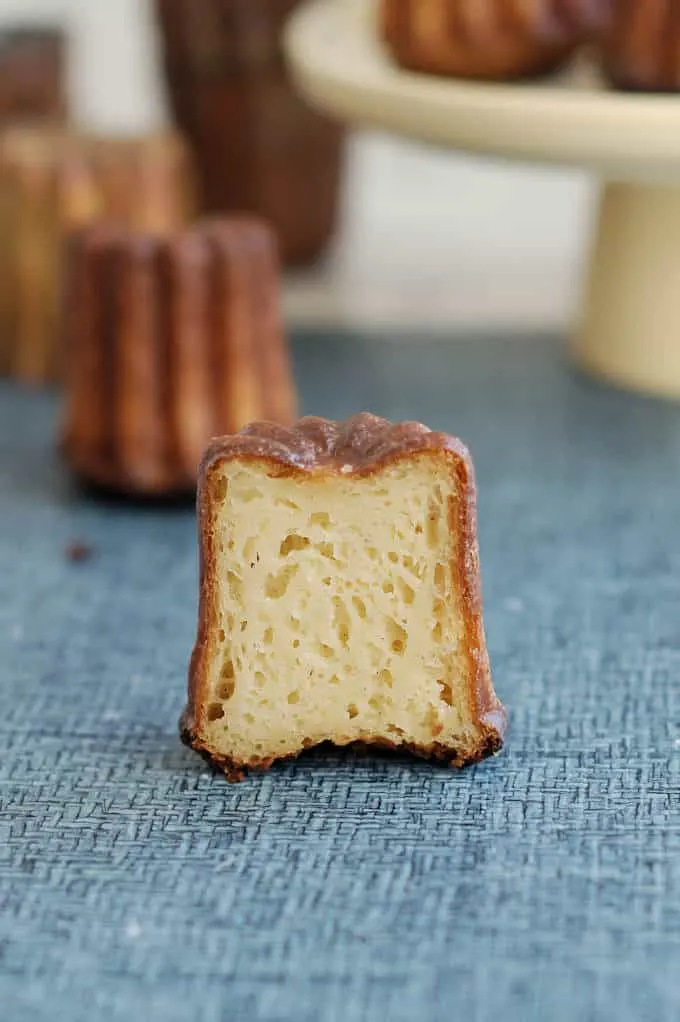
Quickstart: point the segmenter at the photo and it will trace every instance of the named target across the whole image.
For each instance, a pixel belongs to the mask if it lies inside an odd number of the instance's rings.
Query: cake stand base
[[[680,398],[680,187],[662,185],[608,184],[603,193],[599,227],[594,250],[582,324],[572,343],[572,352],[577,363],[589,372],[625,386],[657,395]]]

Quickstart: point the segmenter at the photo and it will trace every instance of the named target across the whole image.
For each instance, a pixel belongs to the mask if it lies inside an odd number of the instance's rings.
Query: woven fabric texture
[[[544,339],[455,342],[307,335],[295,339],[296,369],[305,412],[338,417],[363,409],[456,432],[469,443],[477,464],[486,621],[496,686],[511,714],[507,750],[493,761],[460,774],[406,758],[318,752],[231,787],[177,741],[196,614],[196,548],[192,507],[133,507],[78,492],[53,455],[54,399],[1,384],[0,400],[0,1017],[7,1022],[261,1022],[356,1022],[459,1019],[469,1022],[676,1022],[680,1015],[680,408],[610,390],[571,374],[557,345]],[[91,558],[74,562],[67,552],[73,542],[90,545]]]

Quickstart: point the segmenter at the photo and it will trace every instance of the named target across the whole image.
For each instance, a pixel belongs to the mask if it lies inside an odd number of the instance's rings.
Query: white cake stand
[[[539,84],[505,85],[471,83],[408,73],[394,67],[377,38],[370,6],[363,0],[314,0],[295,14],[286,33],[286,48],[292,72],[302,92],[315,104],[343,119],[440,146],[520,160],[584,167],[598,172],[605,183],[588,287],[579,327],[571,343],[573,355],[583,367],[610,380],[655,394],[680,397],[680,97],[627,95],[606,89],[590,67],[574,67],[568,74]]]

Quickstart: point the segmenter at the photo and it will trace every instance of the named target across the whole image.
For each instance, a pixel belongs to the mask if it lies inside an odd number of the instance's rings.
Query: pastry
[[[85,230],[72,239],[65,308],[66,394],[63,452],[73,471],[87,481],[130,495],[166,496],[193,490],[202,451],[212,436],[236,430],[256,416],[287,423],[294,418],[294,393],[279,312],[276,252],[270,230],[257,220],[236,219],[203,223],[184,233],[163,236],[101,225]]]
[[[280,41],[285,21],[300,0],[160,0],[156,1],[169,99],[176,121],[191,140],[196,153],[206,212],[248,211],[268,219],[276,230],[283,259],[288,264],[309,262],[321,253],[332,237],[338,217],[345,129],[309,106],[292,86],[285,66]]]
[[[26,26],[7,28],[0,32],[0,125],[14,121],[41,120],[62,121],[66,113],[65,76],[65,40],[62,32],[56,27]]]
[[[131,140],[88,138],[44,126],[11,128],[0,135],[0,370],[23,381],[38,384],[60,379],[60,356],[57,331],[64,243],[70,232],[103,216],[132,226],[156,231],[171,230],[184,226],[195,209],[189,152],[179,136],[169,134]]]
[[[382,36],[396,61],[407,69],[469,79],[509,80],[533,76],[551,71],[563,64],[602,24],[608,0],[381,0],[380,19]]]
[[[473,465],[461,442],[415,423],[393,424],[365,413],[343,424],[315,418],[301,419],[292,430],[260,422],[212,443],[201,465],[198,496],[201,575],[198,634],[190,668],[188,705],[181,723],[183,739],[237,781],[249,767],[264,767],[323,742],[345,745],[355,742],[407,750],[459,766],[480,760],[501,748],[506,718],[491,683],[481,612]]]
[[[0,371],[23,381],[36,384],[56,380],[59,372],[59,359],[56,335],[63,239],[74,229],[98,216],[101,209],[98,193],[85,152],[74,144],[70,136],[56,128],[11,128],[0,135]]]
[[[606,37],[603,49],[603,57],[606,74],[616,87],[623,90],[659,92],[680,92],[680,3],[676,0],[615,0],[611,30]]]
[[[197,208],[195,169],[191,153],[183,137],[177,132],[162,132],[138,137],[102,137],[89,139],[87,143],[88,152],[94,176],[101,193],[103,216],[141,231],[166,233],[182,229],[192,220]]]

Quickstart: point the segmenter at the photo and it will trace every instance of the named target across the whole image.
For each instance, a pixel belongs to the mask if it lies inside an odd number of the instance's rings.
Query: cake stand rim
[[[466,152],[532,162],[582,167],[600,172],[609,179],[634,182],[680,184],[680,96],[622,93],[597,83],[576,85],[561,77],[529,83],[472,82],[408,72],[394,66],[385,53],[368,16],[358,17],[354,7],[341,0],[310,0],[295,11],[286,28],[284,43],[289,66],[299,88],[313,104],[348,122],[378,128],[400,136]]]

